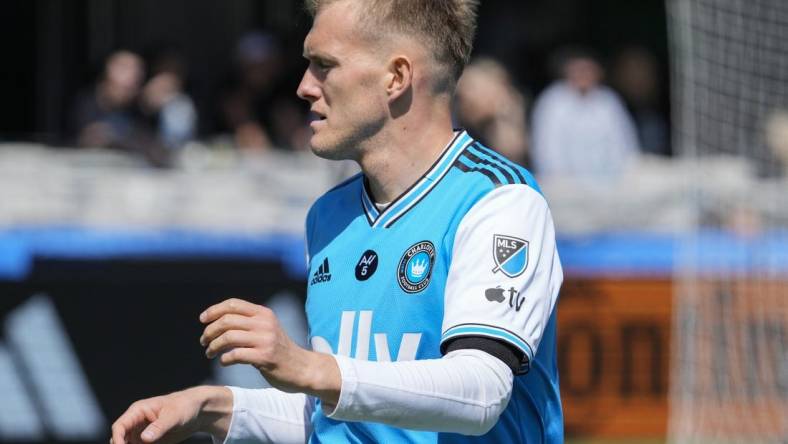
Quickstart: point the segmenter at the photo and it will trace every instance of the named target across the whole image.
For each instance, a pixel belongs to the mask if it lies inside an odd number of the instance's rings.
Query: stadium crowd
[[[670,155],[667,117],[659,104],[665,87],[660,83],[660,69],[653,54],[643,47],[632,46],[622,49],[609,65],[589,49],[571,47],[552,54],[552,82],[536,94],[523,86],[505,63],[485,54],[479,55],[467,69],[459,85],[454,111],[455,123],[514,161],[532,169],[539,175],[587,175],[591,177],[618,175],[640,153]],[[298,100],[290,87],[295,74],[288,71],[281,46],[274,34],[257,30],[241,36],[234,50],[232,69],[215,89],[208,106],[198,109],[189,92],[189,72],[184,56],[172,50],[160,50],[147,58],[126,49],[118,49],[107,57],[99,78],[75,96],[71,107],[68,140],[77,146],[114,148],[140,154],[154,166],[168,166],[183,146],[193,141],[230,146],[245,151],[290,150],[300,151],[308,148],[310,116],[306,104]]]
[[[585,231],[597,224],[586,219],[576,228],[559,215],[581,213],[585,202],[611,198],[609,204],[629,219],[650,226],[673,226],[675,220],[684,220],[674,197],[668,207],[659,202],[685,192],[651,183],[649,177],[680,176],[685,169],[672,156],[667,112],[663,104],[667,87],[662,80],[663,69],[654,53],[643,46],[626,44],[606,61],[591,48],[564,45],[549,56],[549,78],[545,85],[527,86],[518,79],[512,66],[480,50],[459,81],[453,111],[454,126],[464,128],[478,140],[531,170],[557,199],[552,203],[565,231]],[[190,94],[188,63],[183,55],[171,49],[159,49],[147,57],[123,48],[109,53],[96,81],[74,95],[66,143],[78,147],[106,148],[127,152],[158,168],[180,165],[184,146],[192,144],[208,152],[223,148],[247,155],[269,152],[307,152],[310,133],[308,105],[295,96],[293,82],[301,77],[274,34],[257,29],[242,36],[235,44],[230,69],[202,108]],[[774,161],[749,164],[745,159],[721,158],[716,163],[722,181],[728,184],[784,178],[788,163],[785,146],[786,112],[776,109],[760,124],[764,149]],[[746,235],[783,218],[763,213],[768,204],[755,203],[722,210],[720,205],[710,204],[700,217],[705,225],[726,227]],[[637,194],[637,201],[609,191],[609,185],[623,182],[647,184]],[[600,195],[580,202],[570,197],[586,184],[599,187]],[[640,208],[662,208],[655,220],[643,221]],[[594,188],[583,188],[585,197],[592,196]],[[605,227],[612,222],[606,219],[598,223]],[[709,203],[720,200],[710,196]]]

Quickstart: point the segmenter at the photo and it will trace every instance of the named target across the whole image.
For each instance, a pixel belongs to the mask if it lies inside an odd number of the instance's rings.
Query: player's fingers
[[[113,425],[111,430],[112,436],[110,440],[110,444],[126,444],[125,439],[125,431],[119,426]]]
[[[205,346],[225,332],[231,330],[236,330],[247,331],[251,330],[253,326],[253,322],[251,317],[234,314],[225,314],[207,326],[200,338],[200,344]]]
[[[163,438],[173,427],[177,425],[177,419],[162,415],[158,419],[147,426],[140,435],[140,437],[144,442],[149,443],[157,442]]]
[[[135,444],[139,442],[138,437],[140,432],[148,422],[143,419],[142,421],[134,423],[120,424],[113,425],[112,430],[112,436],[111,440],[113,444]]]
[[[145,404],[142,409],[147,421],[147,425],[138,430],[138,435],[142,442],[149,443],[155,442],[163,444],[177,441],[177,437],[172,435],[178,435],[178,428],[182,423],[177,413],[177,409],[171,406],[169,408],[161,405],[151,404]]]
[[[250,347],[254,345],[254,335],[248,332],[235,330],[231,330],[224,333],[209,343],[205,353],[208,358],[212,358],[233,348],[242,347]]]
[[[145,422],[137,424],[132,429],[127,432],[126,437],[128,444],[141,444],[142,442],[140,436],[142,432],[149,423],[150,422],[146,421]]]
[[[113,424],[111,428],[112,434],[112,439],[114,444],[127,444],[130,433],[137,425],[145,422],[145,416],[138,403],[134,403]]]
[[[200,314],[199,320],[203,323],[209,323],[214,321],[224,315],[229,313],[233,313],[247,316],[251,316],[260,311],[263,307],[240,299],[232,298],[210,307]]]
[[[222,354],[219,359],[222,366],[227,366],[237,364],[250,364],[256,366],[258,365],[257,358],[258,352],[253,348],[235,348]]]

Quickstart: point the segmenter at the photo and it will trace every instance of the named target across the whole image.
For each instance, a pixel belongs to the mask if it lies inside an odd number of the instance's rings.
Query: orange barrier
[[[617,279],[595,278],[581,279],[569,277],[563,285],[558,309],[558,357],[566,435],[588,438],[619,438],[630,437],[659,438],[665,436],[668,415],[667,402],[673,281],[666,279]]]

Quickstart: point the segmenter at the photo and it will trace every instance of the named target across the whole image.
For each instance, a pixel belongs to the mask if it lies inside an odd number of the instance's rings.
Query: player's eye
[[[321,58],[317,58],[312,59],[312,63],[313,63],[315,67],[324,72],[332,68],[335,64],[332,62],[328,60]]]
[[[323,70],[321,71],[326,71],[331,68],[331,66],[328,62],[321,60],[317,60],[314,62],[318,69]]]

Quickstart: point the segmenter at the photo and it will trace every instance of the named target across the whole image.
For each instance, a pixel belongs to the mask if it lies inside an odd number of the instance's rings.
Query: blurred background
[[[304,216],[313,199],[357,169],[353,164],[320,160],[309,152],[309,108],[294,95],[306,65],[300,50],[311,21],[299,1],[247,0],[7,0],[0,16],[0,290],[0,443],[106,443],[111,422],[134,400],[204,383],[262,387],[267,383],[249,367],[222,368],[203,357],[197,316],[206,306],[233,296],[272,306],[296,342],[307,342],[303,308],[306,279],[303,236]],[[527,0],[482,0],[473,61],[458,84],[455,124],[535,173],[552,207],[566,277],[559,303],[558,354],[567,438],[572,442],[788,442],[788,32],[788,5],[782,0]]]

